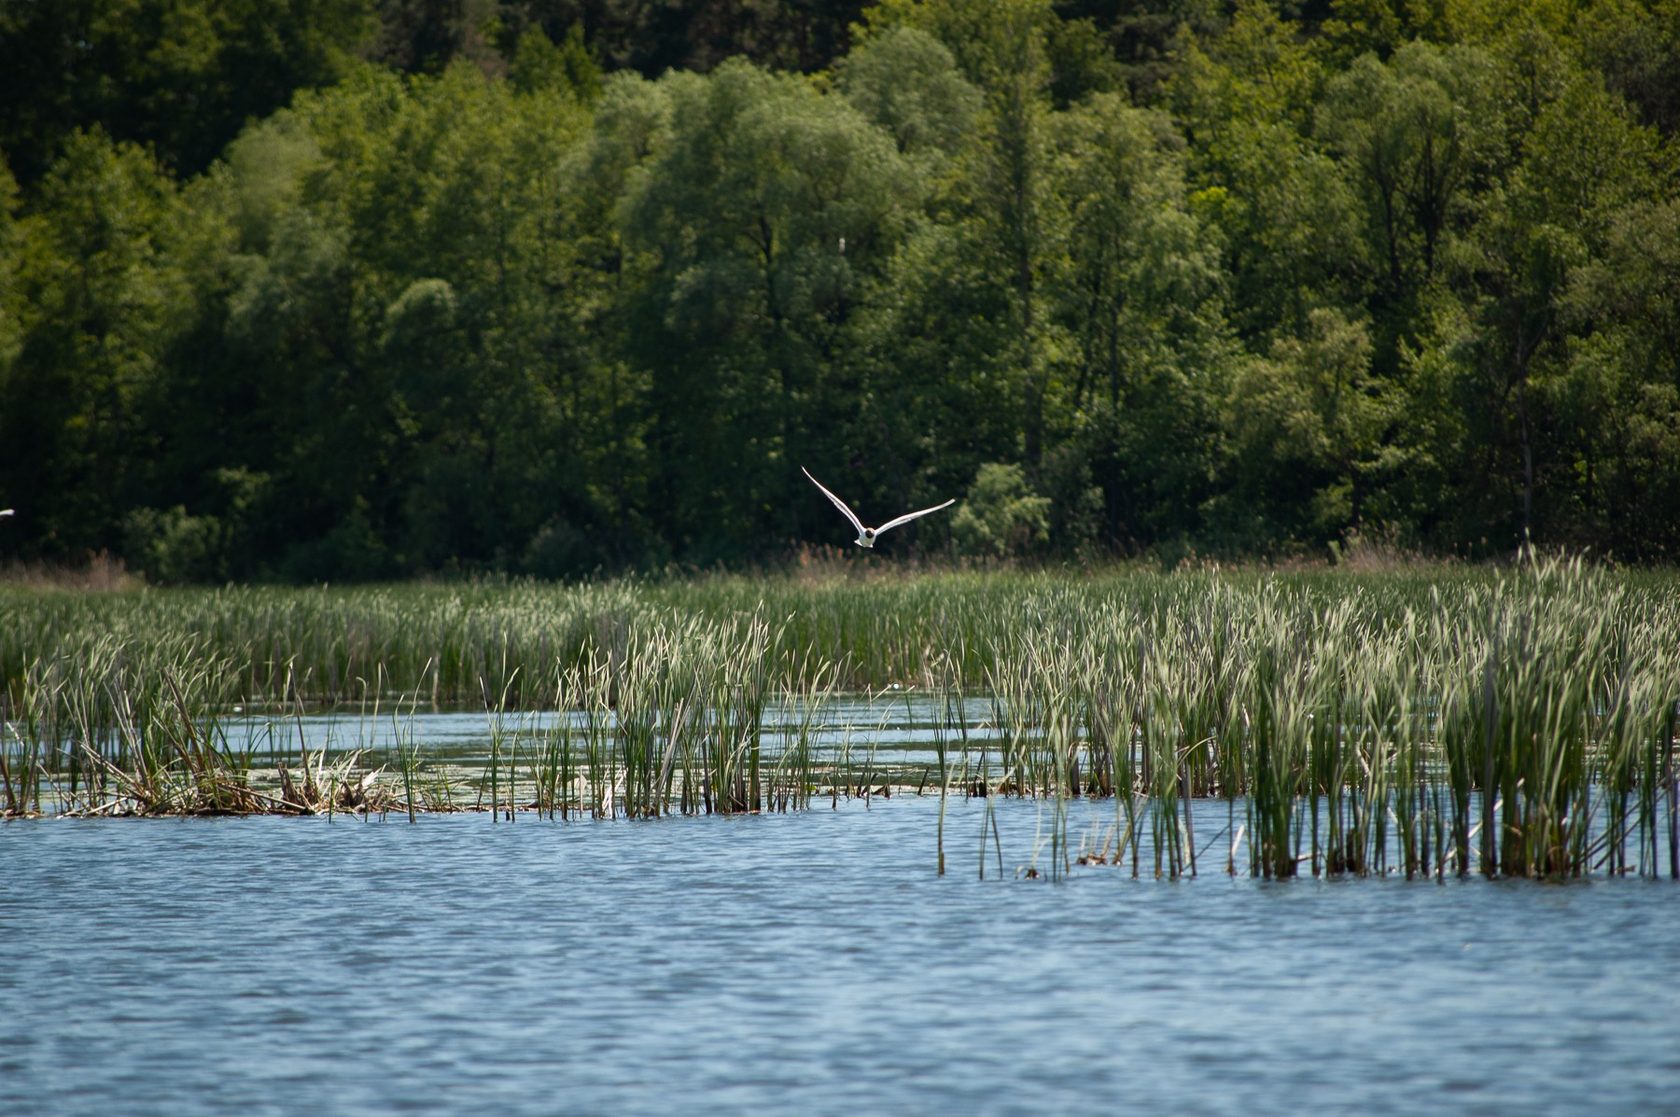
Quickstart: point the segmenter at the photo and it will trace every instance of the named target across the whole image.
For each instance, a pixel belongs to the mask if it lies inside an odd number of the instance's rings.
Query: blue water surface
[[[946,822],[947,876],[935,876],[936,798],[897,797],[764,817],[494,823],[483,813],[419,819],[38,820],[0,823],[0,1111],[10,1114],[789,1113],[1663,1113],[1680,1104],[1680,886],[1614,879],[1568,885],[1382,880],[1268,883],[1210,873],[1175,884],[1089,866],[1061,882],[1021,877],[1047,816],[1033,803],[998,804],[1004,871],[977,880],[983,805],[953,800]],[[1076,837],[1112,818],[1111,802],[1072,822]],[[1224,822],[1213,805],[1203,833]]]

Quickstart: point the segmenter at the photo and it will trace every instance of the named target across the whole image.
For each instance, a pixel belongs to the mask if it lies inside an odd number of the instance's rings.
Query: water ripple
[[[774,817],[494,824],[483,816],[423,816],[419,823],[305,819],[47,821],[1,825],[0,1093],[7,1114],[442,1113],[494,1107],[497,1112],[733,1113],[753,1108],[810,1112],[1097,1113],[1128,1106],[1196,1115],[1324,1110],[1368,1113],[1663,1112],[1680,1083],[1671,1048],[1680,889],[1626,880],[1562,887],[1509,883],[1134,881],[1116,868],[1081,868],[1064,884],[977,877],[981,807],[953,802],[946,824],[947,878],[933,876],[934,802],[910,797]],[[1028,857],[1038,816],[1032,804],[999,804],[1007,867]]]

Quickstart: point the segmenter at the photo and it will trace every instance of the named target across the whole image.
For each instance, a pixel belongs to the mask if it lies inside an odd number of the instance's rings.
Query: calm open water
[[[953,800],[947,826],[948,876],[934,876],[935,798],[846,803],[781,817],[494,823],[484,814],[420,819],[52,820],[0,823],[0,1110],[8,1114],[529,1113],[1211,1113],[1673,1113],[1680,1104],[1680,886],[1632,880],[1563,885],[1364,881],[1267,883],[1209,875],[1180,883],[1134,880],[1116,868],[1077,868],[1067,882],[976,876],[982,805]],[[999,803],[1006,869],[1030,861],[1039,807]]]

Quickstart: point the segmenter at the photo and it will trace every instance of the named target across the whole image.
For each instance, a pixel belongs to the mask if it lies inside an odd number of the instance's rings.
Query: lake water
[[[996,802],[1006,873],[976,880],[983,803],[953,799],[946,822],[947,876],[935,876],[936,799],[899,796],[786,815],[496,824],[485,814],[378,819],[40,820],[0,824],[0,1106],[5,1114],[796,1113],[1667,1113],[1680,1104],[1680,889],[1666,881],[1404,883],[1400,879],[1273,883],[1208,874],[1172,884],[1086,866],[1059,883],[1019,876],[1045,817],[1035,802]],[[1075,804],[1076,836],[1112,818],[1112,803]],[[1223,824],[1224,806],[1209,804],[1208,832]]]
[[[492,715],[483,711],[415,712],[405,707],[375,715],[364,710],[294,717],[247,709],[218,720],[219,740],[233,752],[249,755],[255,764],[272,766],[277,757],[296,763],[300,744],[334,753],[362,749],[372,761],[383,761],[411,743],[419,743],[427,760],[469,769],[487,765],[492,724],[503,737],[503,753],[530,756],[563,731],[579,741],[590,715],[578,710],[513,711]],[[869,695],[845,694],[828,697],[813,716],[797,704],[770,702],[763,712],[761,741],[767,755],[778,755],[803,736],[816,762],[846,768],[880,765],[898,772],[936,767],[940,745],[946,748],[955,766],[965,760],[977,768],[984,756],[994,767],[1001,736],[998,711],[989,698],[971,696],[949,706],[927,692],[889,691]],[[615,715],[610,710],[598,715],[610,725]]]

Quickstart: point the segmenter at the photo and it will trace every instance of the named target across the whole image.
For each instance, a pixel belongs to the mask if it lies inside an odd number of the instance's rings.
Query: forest
[[[603,572],[769,565],[852,537],[801,465],[875,522],[956,496],[958,506],[884,538],[891,557],[1040,561],[1333,558],[1360,543],[1481,561],[1530,544],[1642,565],[1680,562],[1680,0],[887,0],[869,5],[818,0],[0,0],[0,508],[0,563],[74,564],[105,553],[153,583],[358,581],[493,574],[571,579]]]

